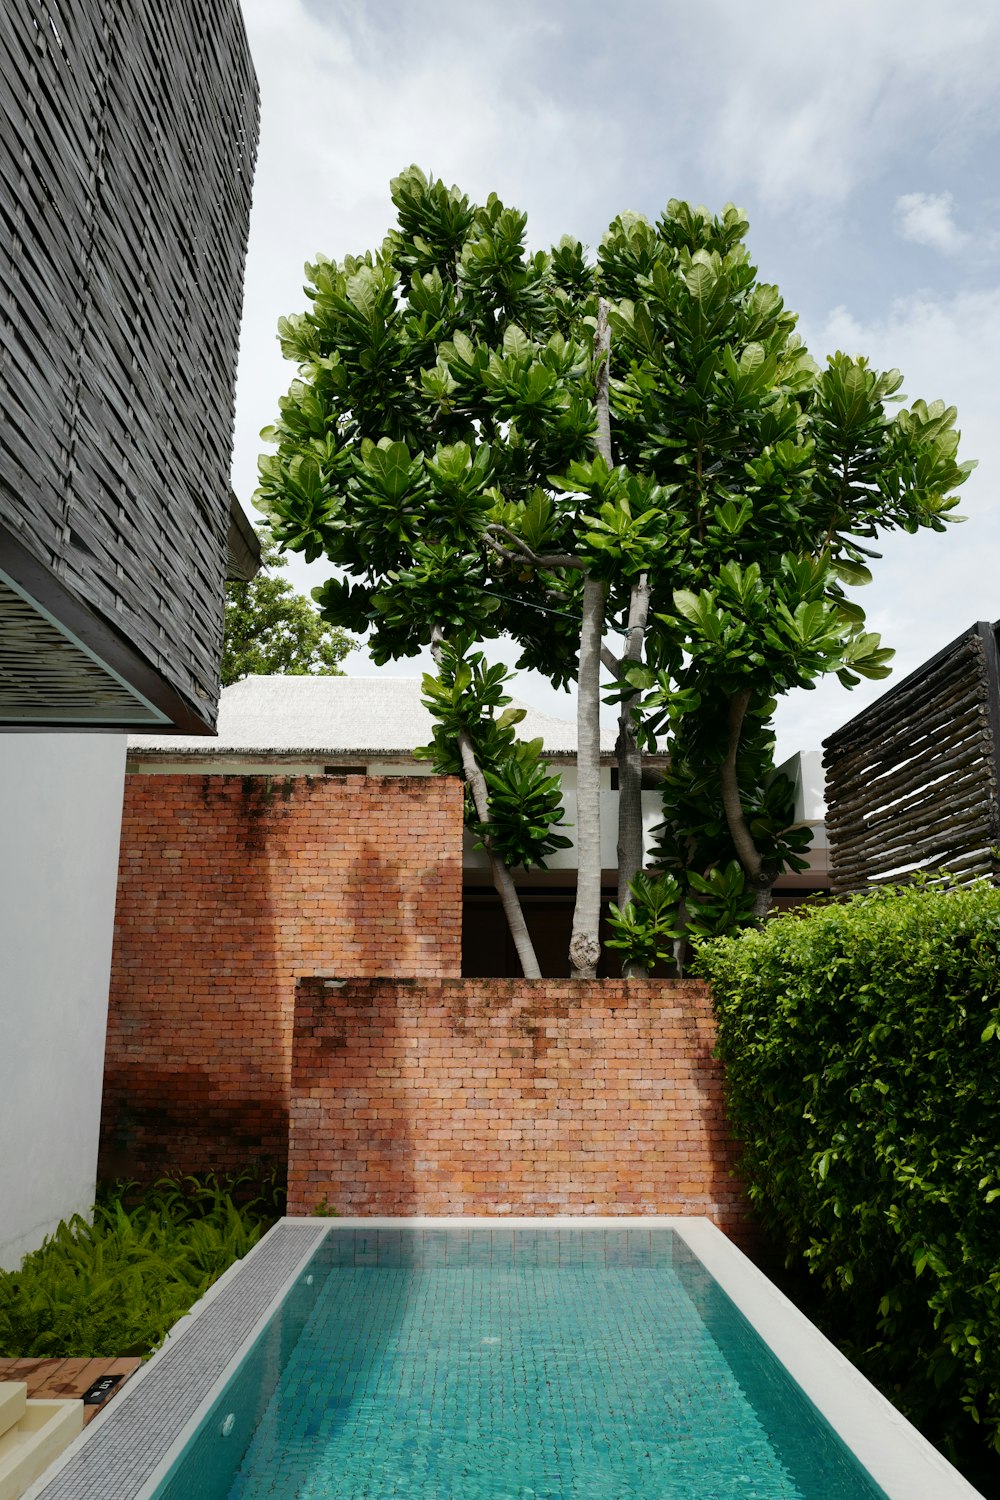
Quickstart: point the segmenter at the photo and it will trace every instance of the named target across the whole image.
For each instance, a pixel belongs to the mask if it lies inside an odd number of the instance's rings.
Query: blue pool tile
[[[248,1419],[225,1486],[205,1495],[205,1500],[629,1500],[874,1500],[879,1495],[693,1256],[672,1256],[671,1232],[625,1228],[606,1231],[481,1229],[359,1232],[351,1262],[345,1243],[328,1246],[329,1268],[268,1403]]]
[[[490,1236],[491,1253],[490,1264],[495,1268],[513,1267],[515,1255],[515,1230],[494,1229],[487,1232]]]

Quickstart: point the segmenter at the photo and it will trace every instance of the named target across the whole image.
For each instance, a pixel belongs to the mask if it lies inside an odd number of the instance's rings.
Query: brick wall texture
[[[295,981],[305,975],[456,977],[461,971],[462,790],[458,781],[441,778],[282,778],[182,775],[133,775],[127,778],[108,1030],[100,1175],[150,1179],[160,1173],[239,1169],[259,1160],[285,1173]]]
[[[729,1233],[743,1239],[747,1206],[740,1184],[730,1175],[734,1153],[723,1110],[720,1069],[712,1055],[715,1033],[708,987],[695,982],[466,980],[400,983],[382,978],[336,985],[314,976],[299,981],[296,1000],[289,1156],[289,1213],[309,1213],[324,1200],[342,1215],[462,1214],[707,1214]]]

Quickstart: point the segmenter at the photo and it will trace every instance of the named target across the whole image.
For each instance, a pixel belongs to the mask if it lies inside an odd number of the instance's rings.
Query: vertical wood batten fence
[[[1000,843],[1000,624],[978,623],[824,742],[832,891],[837,894],[908,880],[919,871],[949,870],[962,880],[997,875],[1000,867],[995,851]]]

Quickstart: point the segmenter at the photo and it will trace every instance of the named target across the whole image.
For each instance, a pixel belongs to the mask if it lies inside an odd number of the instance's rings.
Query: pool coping
[[[235,1261],[173,1327],[160,1348],[107,1407],[24,1494],[22,1500],[138,1500],[159,1485],[183,1443],[198,1426],[209,1403],[223,1386],[336,1221],[283,1218],[241,1260]],[[257,1281],[256,1307],[243,1291]],[[203,1362],[189,1370],[191,1356],[204,1353]],[[128,1475],[128,1489],[121,1488],[125,1471]]]
[[[981,1495],[709,1219],[691,1216],[412,1216],[279,1220],[244,1259],[235,1263],[174,1328],[159,1351],[132,1377],[125,1389],[26,1493],[22,1500],[92,1500],[96,1493],[119,1500],[148,1500],[290,1287],[329,1233],[340,1230],[419,1229],[672,1229],[712,1275],[844,1443],[891,1500],[933,1495],[935,1500],[984,1500]],[[234,1285],[249,1272],[267,1295],[258,1312],[233,1319]],[[142,1472],[131,1476],[140,1485],[130,1493],[101,1487],[127,1462],[134,1463],[136,1430],[142,1431]],[[193,1335],[215,1355],[177,1390],[176,1386]],[[173,1429],[157,1442],[145,1412],[155,1410],[159,1418],[174,1411]],[[262,1267],[269,1248],[287,1243],[288,1251],[274,1267]]]

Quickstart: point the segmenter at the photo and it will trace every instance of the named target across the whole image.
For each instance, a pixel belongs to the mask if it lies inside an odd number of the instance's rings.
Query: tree
[[[355,644],[347,634],[324,621],[306,598],[298,594],[285,578],[272,576],[269,570],[288,566],[272,538],[261,533],[261,569],[252,581],[227,583],[221,680],[224,687],[252,674],[319,675],[341,675],[340,664]]]
[[[350,629],[370,629],[373,660],[409,655],[431,642],[449,682],[449,742],[469,781],[493,710],[476,688],[475,644],[508,631],[522,647],[518,666],[539,668],[557,686],[579,679],[578,902],[572,953],[574,974],[594,973],[600,864],[595,794],[600,655],[619,709],[619,907],[627,927],[635,879],[644,866],[640,801],[642,751],[659,736],[672,754],[661,854],[677,885],[677,908],[668,921],[660,888],[657,921],[672,929],[684,904],[766,907],[776,872],[799,857],[784,791],[774,787],[769,721],[776,695],[834,670],[846,684],[886,673],[888,656],[844,588],[867,581],[866,540],[889,528],[943,527],[967,468],[956,463],[955,411],[921,402],[888,417],[900,378],[838,353],[821,371],[802,347],[777,289],[759,282],[744,245],[748,222],[731,205],[719,216],[672,201],[655,227],[634,214],[614,220],[593,264],[569,237],[547,254],[525,250],[526,220],[491,196],[483,208],[412,168],[391,184],[399,221],[377,253],[307,267],[312,309],[279,325],[284,351],[301,366],[273,433],[278,453],[262,459],[259,501],[284,544],[330,559],[347,574],[316,592],[327,619]],[[486,848],[495,843],[485,805],[476,815]],[[517,755],[512,738],[491,772]],[[495,880],[508,867],[494,846]]]

